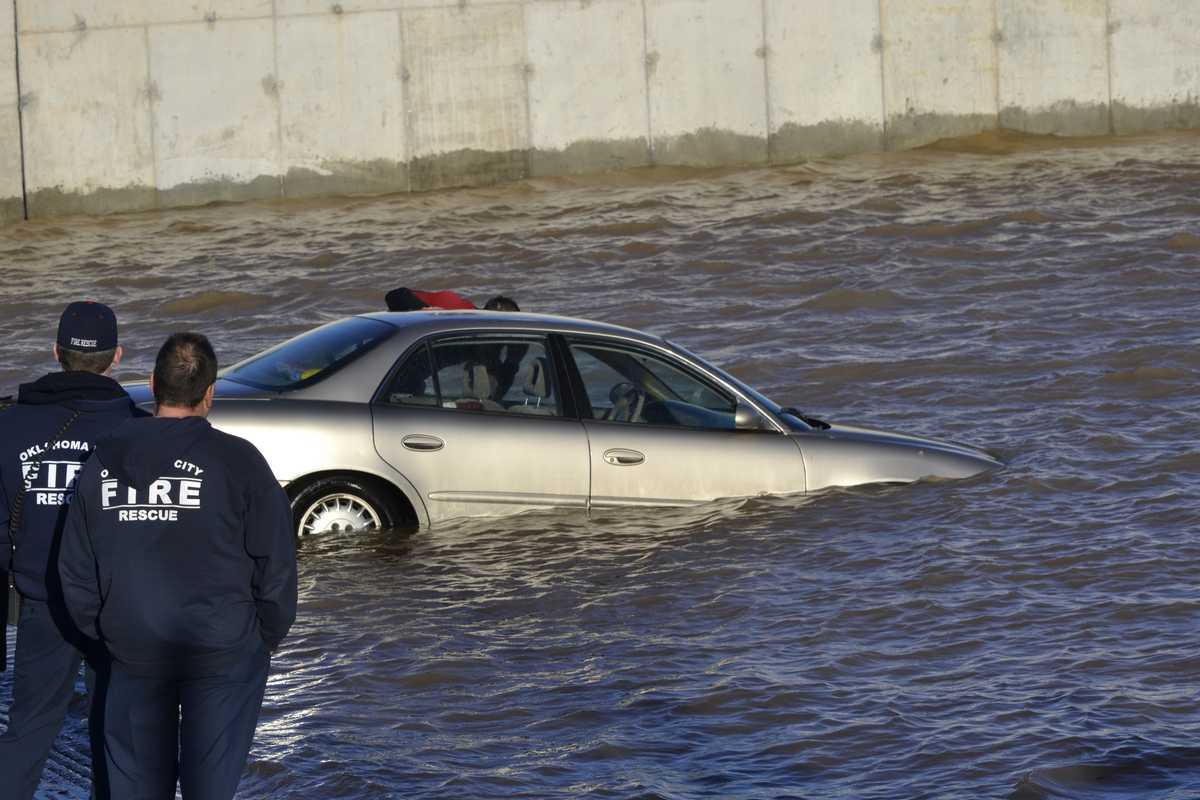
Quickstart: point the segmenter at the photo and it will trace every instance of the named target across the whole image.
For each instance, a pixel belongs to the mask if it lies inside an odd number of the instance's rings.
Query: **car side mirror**
[[[768,430],[769,428],[765,420],[759,412],[749,405],[740,401],[736,406],[735,415],[735,429],[741,431],[755,431]]]

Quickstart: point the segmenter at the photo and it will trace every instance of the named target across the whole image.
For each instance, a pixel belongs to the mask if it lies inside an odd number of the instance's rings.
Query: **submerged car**
[[[713,365],[664,339],[614,325],[547,315],[476,311],[369,313],[328,323],[221,371],[210,419],[219,428],[252,441],[262,452],[291,500],[297,534],[431,525],[454,517],[505,514],[532,509],[679,506],[732,497],[813,492],[827,487],[914,481],[925,477],[964,478],[1000,466],[988,453],[970,446],[822,422],[781,406]],[[147,387],[134,388],[135,399],[149,401]]]

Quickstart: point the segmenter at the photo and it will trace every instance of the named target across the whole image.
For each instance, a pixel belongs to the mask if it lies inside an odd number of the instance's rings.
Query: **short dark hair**
[[[89,372],[97,374],[102,374],[107,371],[112,364],[116,353],[116,348],[93,352],[85,352],[59,346],[58,351],[58,360],[63,370],[67,372]]]
[[[484,308],[486,310],[516,312],[520,310],[516,302],[511,298],[501,295],[497,295],[486,302]]]
[[[190,332],[179,332],[171,335],[159,350],[154,367],[154,393],[156,404],[192,408],[201,403],[207,390],[216,380],[217,358],[210,342],[204,335]]]
[[[427,303],[419,297],[411,290],[405,287],[401,287],[388,292],[384,298],[389,311],[411,311],[420,310],[428,307]]]

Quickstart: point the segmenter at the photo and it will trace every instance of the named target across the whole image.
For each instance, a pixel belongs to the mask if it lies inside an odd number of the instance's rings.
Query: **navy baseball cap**
[[[60,348],[86,353],[107,351],[114,348],[118,345],[116,317],[112,309],[101,303],[90,301],[79,301],[69,304],[61,316],[57,334],[57,343]]]

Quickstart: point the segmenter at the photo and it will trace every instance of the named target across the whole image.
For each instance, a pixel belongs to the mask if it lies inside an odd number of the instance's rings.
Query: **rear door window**
[[[457,337],[433,340],[409,355],[396,371],[383,394],[384,401],[396,405],[437,407],[447,409],[552,416],[562,416],[561,400],[546,342],[541,336],[491,336],[482,337]]]

